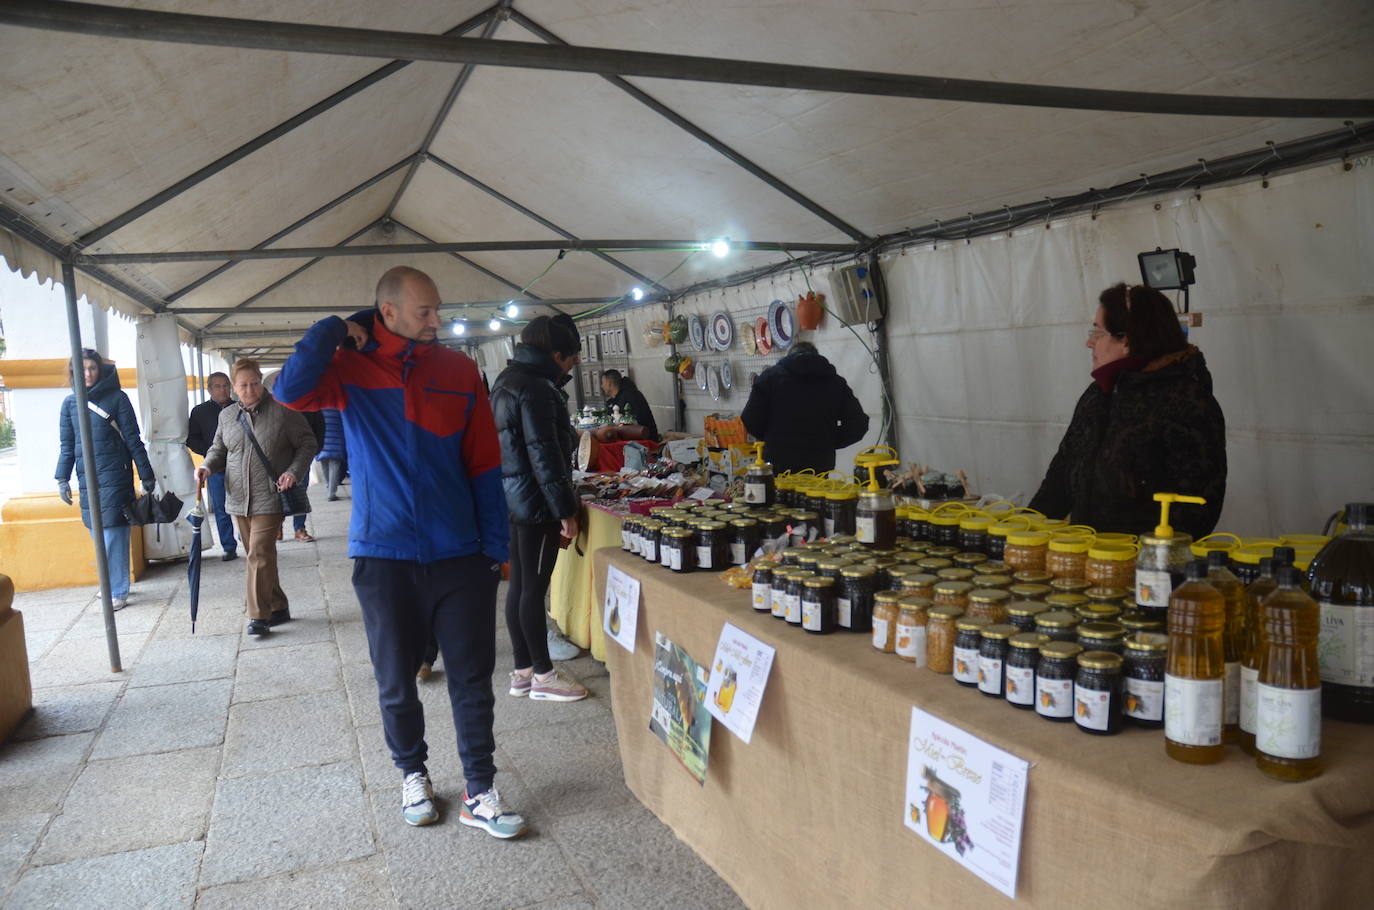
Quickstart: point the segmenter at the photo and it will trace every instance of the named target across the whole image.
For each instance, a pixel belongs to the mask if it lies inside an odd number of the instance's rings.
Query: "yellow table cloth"
[[[600,547],[621,547],[621,517],[596,506],[588,506],[582,513],[583,525],[576,544],[560,551],[550,583],[550,613],[566,637],[581,648],[589,648],[594,658],[603,662],[607,656],[601,614],[601,604],[595,595],[591,554]]]

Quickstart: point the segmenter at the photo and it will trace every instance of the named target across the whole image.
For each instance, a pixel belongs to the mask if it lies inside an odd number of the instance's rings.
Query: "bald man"
[[[331,315],[310,328],[282,369],[276,388],[279,400],[297,410],[337,409],[341,415],[354,485],[349,554],[354,559],[353,582],[362,610],[378,689],[385,739],[402,777],[402,816],[411,825],[427,825],[439,820],[426,763],[425,724],[415,679],[431,634],[442,653],[466,786],[459,805],[460,821],[499,838],[514,838],[526,830],[523,818],[505,807],[495,786],[492,675],[495,667],[496,591],[508,546],[508,523],[501,477],[501,453],[489,402],[474,360],[438,344],[440,294],[432,279],[418,269],[399,267],[388,270],[377,283],[375,308],[344,320]]]

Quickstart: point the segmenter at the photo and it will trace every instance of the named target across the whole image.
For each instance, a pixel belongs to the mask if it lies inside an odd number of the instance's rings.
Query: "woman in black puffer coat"
[[[1086,344],[1093,351],[1093,381],[1080,397],[1069,427],[1030,507],[1054,518],[1067,516],[1104,532],[1146,533],[1157,524],[1159,509],[1153,494],[1171,492],[1202,496],[1207,505],[1176,504],[1171,513],[1172,525],[1198,539],[1214,530],[1223,506],[1227,475],[1225,419],[1212,391],[1212,380],[1201,351],[1187,343],[1169,298],[1149,287],[1118,284],[1104,291]]]
[[[84,380],[91,411],[91,431],[98,485],[103,533],[114,610],[122,609],[127,603],[130,581],[130,550],[131,528],[123,508],[134,500],[133,465],[137,467],[145,491],[151,493],[155,487],[155,475],[145,448],[131,402],[122,390],[115,366],[107,362],[94,350],[86,349],[83,353]],[[60,452],[55,474],[61,498],[71,505],[70,477],[74,468],[78,478],[82,519],[87,528],[91,528],[90,499],[87,490],[84,457],[79,430],[76,396],[71,394],[62,403],[59,422]]]
[[[506,602],[506,619],[514,650],[515,667],[511,674],[510,695],[538,700],[573,701],[587,697],[587,690],[560,670],[555,671],[548,653],[544,604],[561,538],[576,538],[579,503],[571,477],[571,461],[576,442],[567,411],[567,395],[560,389],[579,360],[580,340],[576,325],[568,315],[535,318],[523,329],[512,359],[491,387],[491,404],[501,443],[503,484],[511,521],[510,576]]]

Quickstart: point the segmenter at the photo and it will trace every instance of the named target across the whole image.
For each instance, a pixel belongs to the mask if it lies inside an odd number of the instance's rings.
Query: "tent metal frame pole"
[[[99,483],[93,444],[91,419],[84,377],[83,349],[80,328],[74,267],[68,256],[62,263],[61,275],[64,288],[71,354],[72,383],[85,479],[86,495],[84,504],[90,517],[90,529],[101,590],[102,610],[109,661],[112,673],[120,673],[122,669],[117,626],[113,608],[110,571],[104,544],[104,532]]]
[[[203,333],[229,318],[232,314],[246,309],[250,304],[291,280],[306,270],[320,262],[324,258],[317,256],[247,298],[235,307],[230,312],[220,316],[199,329]],[[338,245],[345,245],[378,225],[380,221],[374,221],[340,241]]]
[[[117,38],[316,54],[513,67],[838,93],[1042,107],[1156,114],[1277,118],[1341,118],[1374,116],[1374,99],[1344,99],[1224,96],[1122,91],[912,75],[634,51],[465,38],[430,34],[263,21],[124,8],[59,0],[8,0],[0,6],[0,24]]]
[[[740,152],[692,122],[628,81],[616,75],[602,74],[603,78],[655,112],[763,182],[858,242],[868,242],[871,238],[866,233],[845,221],[759,165]],[[511,10],[512,20],[551,45],[568,47],[570,44],[519,10]]]
[[[579,240],[575,235],[535,212],[445,160],[435,155],[430,155],[428,160],[500,202],[569,240]],[[619,260],[601,251],[594,251],[594,255],[641,282],[652,286],[665,293],[668,289]]]
[[[524,294],[525,298],[537,303],[542,302],[542,298],[538,295],[524,290],[521,286],[490,269],[457,252],[451,252],[450,255],[467,266],[508,287],[520,294]],[[397,227],[419,238],[426,243],[435,243],[432,239],[405,223],[397,220],[393,217],[390,222]]]
[[[395,59],[241,145],[134,206],[107,222],[82,235],[74,244],[83,249],[101,240],[299,127],[408,66],[414,61],[403,59]],[[445,33],[444,36],[458,36],[484,23],[492,13],[494,7],[480,13]]]
[[[488,300],[444,302],[440,304],[441,311],[466,308],[487,308],[504,306],[513,299],[518,304],[532,306],[579,306],[600,305],[618,301],[621,297],[537,298],[521,298],[520,297]],[[258,314],[326,313],[338,312],[349,308],[336,304],[254,307],[251,312]],[[171,311],[182,315],[214,315],[239,312],[236,306],[212,306],[208,307],[190,307]]]
[[[262,241],[254,245],[254,249],[264,248],[312,222],[326,213],[389,177],[415,159],[412,153],[384,170],[340,195]],[[217,277],[241,262],[243,260],[233,260],[224,264],[168,295],[166,301],[170,304]]]
[[[430,125],[404,178],[385,211],[384,217],[390,218],[410,185],[420,166],[428,157],[434,140],[476,67],[473,63],[463,65]],[[511,0],[499,0],[496,6],[492,8],[479,36],[481,40],[490,40],[508,15]]]
[[[492,252],[567,251],[590,252],[609,249],[644,251],[702,249],[704,241],[683,239],[635,238],[600,238],[573,240],[474,241],[344,246],[286,247],[254,249],[111,253],[78,253],[75,258],[79,265],[96,265],[142,263],[157,264],[214,261],[232,259],[255,260],[321,258],[405,254]],[[731,249],[753,251],[790,251],[852,253],[863,248],[850,243],[822,243],[799,241],[731,241]]]

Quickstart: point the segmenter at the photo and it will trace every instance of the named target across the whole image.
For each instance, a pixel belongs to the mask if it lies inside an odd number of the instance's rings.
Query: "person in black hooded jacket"
[[[820,473],[834,469],[836,451],[859,442],[868,431],[869,419],[844,378],[839,376],[833,365],[809,342],[796,342],[789,354],[757,377],[741,417],[747,432],[765,444],[764,456],[777,472],[810,468]]]
[[[579,501],[570,474],[576,440],[567,409],[567,395],[561,390],[579,360],[581,338],[570,316],[536,317],[523,330],[513,358],[492,385],[491,402],[502,451],[502,480],[511,522],[510,573],[505,612],[515,656],[509,695],[549,701],[574,701],[587,697],[587,690],[561,670],[555,669],[549,656],[544,604],[561,539],[577,537]]]
[[[1080,397],[1069,426],[1030,507],[1054,518],[1069,516],[1102,532],[1142,533],[1157,525],[1159,510],[1152,496],[1160,491],[1202,496],[1207,505],[1176,504],[1171,513],[1171,524],[1198,539],[1214,530],[1223,506],[1227,474],[1225,419],[1212,391],[1212,379],[1201,351],[1187,343],[1170,300],[1157,290],[1122,283],[1104,290],[1086,345],[1092,350],[1092,382]]]

